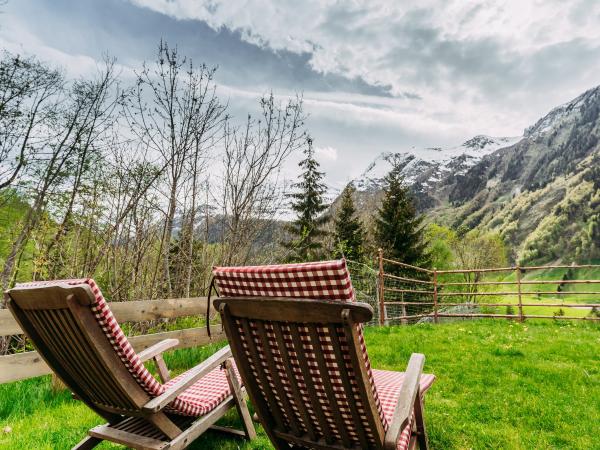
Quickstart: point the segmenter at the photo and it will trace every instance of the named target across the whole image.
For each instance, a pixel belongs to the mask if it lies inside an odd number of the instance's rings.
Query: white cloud
[[[315,154],[318,160],[323,161],[323,160],[331,162],[338,160],[338,152],[336,148],[329,146],[324,147],[315,147]]]
[[[102,17],[94,0],[82,1],[78,9],[48,0],[10,1],[0,19],[0,45],[10,50],[32,54],[65,68],[70,78],[95,72],[100,50],[119,55],[123,74],[130,75],[143,59],[153,58],[155,44],[161,36],[182,47],[195,60],[220,65],[218,93],[225,99],[230,98],[231,113],[243,120],[248,111],[257,111],[256,99],[273,88],[277,97],[284,99],[303,89],[308,127],[317,147],[331,150],[322,155],[323,169],[339,184],[360,173],[380,151],[402,151],[412,147],[453,146],[477,134],[515,136],[554,106],[567,101],[600,82],[600,0],[400,0],[304,0],[133,0],[110,3]],[[214,33],[215,41],[207,28],[188,19],[203,21],[215,30],[234,30],[244,40],[261,48],[252,48],[227,31]],[[123,26],[111,27],[104,18],[118,16]],[[132,4],[160,13],[141,11]],[[221,55],[230,55],[222,60],[214,60]],[[290,162],[292,174],[298,169]]]
[[[241,32],[242,38],[250,42],[276,50],[311,53],[311,64],[319,71],[340,73],[350,77],[359,76],[375,83],[392,84],[393,88],[401,93],[403,75],[411,73],[409,61],[386,61],[387,50],[398,46],[403,38],[402,30],[411,25],[439,31],[440,37],[446,41],[470,42],[490,38],[498,42],[505,49],[525,55],[547,46],[578,38],[592,42],[600,37],[598,22],[600,7],[599,2],[560,2],[544,0],[465,1],[413,0],[394,2],[386,0],[371,0],[344,2],[328,0],[286,1],[250,0],[240,1],[218,0],[130,0],[134,3],[180,19],[196,19],[204,21],[215,29],[224,27]],[[397,67],[405,67],[399,73]]]
[[[374,85],[389,86],[391,93],[398,97],[407,92],[418,94],[424,101],[408,103],[392,99],[387,106],[392,114],[410,111],[410,115],[425,123],[442,122],[449,127],[470,128],[479,132],[500,135],[514,135],[549,108],[570,98],[600,81],[600,2],[583,0],[568,2],[545,0],[485,0],[471,1],[407,0],[392,2],[388,0],[358,0],[347,2],[328,0],[283,0],[275,2],[264,0],[129,0],[134,3],[177,18],[202,20],[215,29],[225,27],[239,32],[244,40],[272,50],[309,54],[310,67],[319,72],[340,75],[350,78],[359,77]],[[566,73],[564,68],[575,63],[580,69]],[[376,112],[375,117],[390,116],[386,113]]]

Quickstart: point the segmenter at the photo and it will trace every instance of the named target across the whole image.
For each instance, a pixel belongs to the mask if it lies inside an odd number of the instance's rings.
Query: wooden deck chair
[[[165,340],[139,353],[135,352],[116,321],[100,291],[92,279],[20,285],[6,292],[8,306],[25,333],[49,366],[73,393],[76,397],[109,422],[89,430],[87,437],[73,448],[89,449],[106,440],[138,449],[184,449],[233,407],[237,408],[244,425],[244,431],[229,430],[253,439],[255,432],[231,357],[229,347],[223,349],[202,363],[172,380],[160,354],[179,343],[176,339]],[[155,359],[163,383],[156,380],[143,364],[150,359]]]
[[[428,447],[423,412],[423,396],[435,380],[433,375],[422,374],[424,355],[412,354],[406,373],[371,369],[362,332],[362,324],[370,320],[373,314],[370,305],[353,301],[353,291],[345,260],[331,262],[257,267],[216,267],[213,272],[220,297],[215,300],[240,373],[263,426],[277,449],[301,448],[332,449],[400,449]]]

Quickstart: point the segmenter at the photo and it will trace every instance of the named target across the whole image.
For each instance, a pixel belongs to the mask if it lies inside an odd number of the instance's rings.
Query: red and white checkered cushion
[[[213,410],[231,394],[231,390],[226,375],[226,371],[220,367],[217,367],[188,388],[181,394],[167,408],[168,411],[181,415],[192,416],[201,416]],[[184,373],[164,384],[164,388],[167,389],[187,374]],[[240,383],[242,383],[234,363],[233,367]]]
[[[95,301],[91,306],[95,318],[114,349],[127,369],[142,388],[152,397],[160,396],[177,378],[163,385],[149,372],[141,361],[120,327],[96,283],[93,279],[72,279],[68,280],[43,281],[19,284],[19,287],[44,287],[63,284],[74,285],[87,284],[93,292]],[[230,389],[224,372],[221,368],[217,368],[198,381],[179,396],[168,406],[170,412],[188,416],[197,416],[205,414],[213,409],[230,394]],[[206,394],[206,398],[201,397]]]
[[[242,296],[285,297],[290,298],[347,301],[354,301],[354,292],[345,259],[343,259],[331,261],[260,266],[226,267],[213,267],[213,273],[215,282],[219,295],[223,297]],[[374,399],[384,426],[387,430],[387,423],[379,401],[372,375],[371,366],[364,339],[362,325],[357,326],[361,351],[371,383]]]
[[[329,300],[352,301],[354,297],[350,276],[346,266],[345,260],[291,264],[259,266],[225,267],[213,267],[213,273],[219,295],[224,297],[243,296],[266,296]]]
[[[373,374],[375,383],[383,411],[388,422],[392,421],[399,394],[404,380],[405,372],[399,372],[373,369]],[[408,448],[412,432],[412,423],[409,423],[404,429],[398,442],[397,450],[404,450]],[[421,395],[424,396],[425,392],[429,389],[435,380],[434,374],[422,374],[420,381],[420,385]]]

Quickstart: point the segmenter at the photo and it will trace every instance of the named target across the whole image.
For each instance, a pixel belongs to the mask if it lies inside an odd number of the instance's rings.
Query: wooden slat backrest
[[[382,447],[385,432],[372,391],[361,351],[357,325],[372,319],[372,308],[363,303],[267,297],[230,297],[217,299],[214,304],[221,314],[225,330],[242,378],[266,430],[276,447],[286,447],[287,443],[312,448],[366,449]]]
[[[345,259],[340,260],[258,266],[220,267],[213,267],[214,282],[220,297],[277,297],[294,298],[300,301],[305,299],[337,301],[345,303],[354,301],[355,297],[350,274]],[[384,429],[388,426],[378,395],[364,338],[361,324],[357,328],[359,342],[363,360],[368,376],[368,384],[371,389]]]
[[[98,323],[90,306],[94,303],[94,295],[89,286],[84,284],[74,285],[62,284],[42,287],[27,287],[11,289],[6,295],[9,307],[19,324],[45,361],[75,394],[92,408],[106,417],[116,413],[124,413],[132,415],[141,415],[140,409],[150,398],[129,372],[115,351]]]

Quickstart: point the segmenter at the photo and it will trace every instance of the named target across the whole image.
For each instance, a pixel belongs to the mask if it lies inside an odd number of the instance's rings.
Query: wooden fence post
[[[434,323],[438,324],[438,285],[437,280],[438,276],[436,267],[433,270],[433,292],[434,314]]]
[[[521,268],[517,263],[516,270],[516,277],[518,292],[518,301],[519,317],[519,321],[522,323],[524,320],[523,310],[522,299],[522,294],[521,273]]]
[[[385,323],[385,317],[384,294],[384,277],[383,254],[383,249],[379,248],[378,253],[379,271],[378,275],[379,279],[379,284],[378,288],[379,292],[379,325],[383,326]]]

